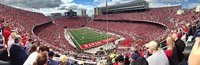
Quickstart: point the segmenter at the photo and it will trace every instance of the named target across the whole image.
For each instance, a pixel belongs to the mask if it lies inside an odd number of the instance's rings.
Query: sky
[[[87,10],[87,14],[90,16],[92,16],[94,13],[93,9],[95,8],[93,7],[98,7],[105,6],[105,4],[106,0],[0,0],[0,4],[1,3],[8,5],[9,5],[20,8],[24,8],[28,9],[37,10],[37,12],[39,12],[43,13],[47,15],[49,15],[49,13],[64,12],[69,11],[67,10],[72,9],[76,11],[77,13],[78,11],[78,15],[82,13],[81,12],[80,10],[85,9]],[[195,6],[200,5],[200,0],[144,0],[148,2],[150,7],[155,7],[170,6],[174,5],[181,4],[183,8],[188,8],[197,7]],[[125,2],[133,1],[135,0],[108,0],[108,5],[113,5]]]

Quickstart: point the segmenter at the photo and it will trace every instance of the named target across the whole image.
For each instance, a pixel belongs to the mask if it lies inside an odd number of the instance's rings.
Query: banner
[[[106,44],[108,42],[116,40],[116,37],[115,36],[111,36],[110,38],[102,40],[95,42],[85,44],[81,44],[80,47],[82,49],[84,49],[94,47],[99,45]]]

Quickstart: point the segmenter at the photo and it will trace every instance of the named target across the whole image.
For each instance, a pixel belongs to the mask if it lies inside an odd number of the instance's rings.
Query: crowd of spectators
[[[49,51],[53,52],[57,52],[55,50],[51,50],[51,48],[42,43],[38,42],[38,40],[34,40],[34,42],[30,37],[27,41],[26,39],[24,44],[23,42],[23,38],[19,33],[18,31],[12,31],[10,34],[9,38],[6,43],[5,41],[1,44],[3,44],[3,47],[1,47],[1,60],[0,58],[1,63],[0,64],[3,65],[43,65],[48,64],[46,63],[51,61],[47,61],[47,55]],[[63,58],[68,58],[66,57],[60,57],[60,54],[59,57],[61,58],[61,60],[58,59],[54,61],[60,62],[56,65],[62,64],[62,61],[64,65],[65,63],[66,65],[67,59],[63,60],[62,59]],[[2,33],[1,31],[1,35],[3,33],[8,33],[3,31]],[[54,55],[53,57],[55,57]],[[3,57],[5,58],[2,58]]]
[[[124,22],[117,22],[93,21],[87,24],[88,26],[106,32],[113,32],[122,36],[126,39],[135,46],[135,49],[132,54],[123,52],[121,53],[117,53],[118,49],[111,52],[113,53],[108,53],[105,58],[100,58],[101,61],[98,61],[97,65],[158,65],[198,65],[200,59],[199,54],[200,34],[199,27],[200,29],[199,13],[192,10],[185,10],[184,14],[178,15],[175,14],[180,7],[178,6],[171,7],[167,7],[155,8],[148,9],[142,12],[133,13],[113,14],[109,14],[108,16],[102,15],[96,17],[95,20],[129,20],[137,21],[142,20],[148,21],[148,23],[141,22],[137,23],[133,22],[132,23]],[[70,65],[72,64],[81,65],[85,64],[82,62],[70,61],[67,56],[71,55],[76,59],[82,60],[84,57],[88,60],[96,60],[96,58],[93,58],[92,55],[83,53],[78,53],[75,48],[70,45],[68,41],[64,37],[64,28],[72,28],[81,27],[84,23],[80,21],[84,19],[80,17],[68,18],[65,17],[61,18],[55,18],[51,19],[47,17],[42,14],[23,10],[14,8],[4,5],[0,4],[0,14],[1,34],[4,40],[1,44],[0,51],[0,65]],[[164,28],[166,27],[173,31],[168,34],[166,41],[164,44],[154,41],[168,29]],[[184,51],[189,49],[185,49],[190,44],[192,41],[192,49],[188,50],[192,52],[186,57]],[[159,27],[156,23],[161,24],[165,27]],[[183,22],[183,24],[179,24],[176,26],[178,22]],[[183,27],[179,31],[178,27]],[[186,22],[189,25],[185,25]],[[137,40],[132,40],[135,38]]]
[[[170,22],[169,23],[169,19],[173,17],[176,13],[179,8],[180,10],[180,6],[171,6],[167,7],[153,8],[146,9],[142,11],[138,11],[129,13],[125,13],[113,14],[103,15],[99,15],[94,18],[96,20],[100,19],[103,20],[107,20],[105,19],[110,20],[127,20],[142,21],[140,20],[146,21],[158,23],[164,24],[169,28],[174,28],[174,24]]]
[[[40,45],[34,44],[33,45],[33,40],[35,44],[36,43],[41,44],[50,48],[57,52],[64,54],[70,53],[74,55],[77,54],[77,50],[69,44],[68,45],[68,41],[64,38],[64,28],[67,27],[81,27],[83,23],[79,22],[75,22],[83,19],[79,17],[69,18],[64,17],[62,18],[57,18],[53,19],[45,16],[41,13],[32,12],[24,10],[18,9],[4,5],[0,4],[0,8],[1,27],[3,32],[2,35],[3,35],[5,40],[5,44],[4,44],[6,49],[2,49],[5,50],[8,48],[8,53],[2,56],[3,60],[10,60],[12,65],[22,65],[26,60],[27,57],[28,59],[28,55],[32,55]],[[16,44],[13,42],[15,42],[15,36],[18,36],[19,34],[22,40],[23,41],[17,42],[16,43],[19,43],[15,45],[19,48],[22,48],[18,51],[16,51],[12,49],[12,46]],[[44,60],[47,57],[43,56],[38,56],[38,57],[36,60],[40,61]],[[38,65],[39,64],[40,65],[40,63],[35,62],[34,58],[33,60],[32,58],[28,60],[34,61],[34,64]],[[23,56],[19,57],[20,53],[24,54],[22,53],[26,52]],[[16,53],[15,52],[19,53],[18,56],[12,55]],[[63,33],[58,33],[54,30],[60,31]],[[37,55],[35,52],[34,56],[37,56]],[[13,60],[9,58],[11,58],[12,56]],[[49,33],[45,32],[48,31],[49,31]],[[30,63],[30,62],[25,62],[26,63]],[[18,58],[18,60],[16,59],[14,58]],[[32,65],[33,62],[32,61],[31,64]],[[64,65],[64,63],[60,63],[62,64]],[[36,28],[39,27],[41,28]],[[44,24],[44,28],[43,26]]]
[[[145,46],[143,48],[139,47],[139,52],[137,48],[136,50],[137,52],[133,52],[132,56],[128,56],[132,59],[130,60],[132,65],[197,65],[200,63],[197,61],[193,59],[195,59],[199,60],[198,53],[199,52],[197,49],[199,42],[199,12],[195,12],[194,9],[185,10],[185,12],[181,14],[176,14],[176,11],[180,8],[177,6],[173,6],[175,7],[163,7],[166,9],[158,8],[153,8],[144,12],[129,13],[115,14],[102,15],[96,16],[95,21],[90,22],[88,26],[102,30],[112,32],[117,28],[122,28],[128,26],[122,23],[128,23],[126,22],[121,22],[118,26],[118,22],[110,22],[111,19],[113,21],[120,20],[131,20],[135,21],[142,20],[163,24],[168,28],[167,30],[167,34],[165,38],[167,38],[164,43],[165,46],[163,48],[163,44],[157,43],[159,42],[149,40],[147,45],[141,44]],[[108,62],[111,60],[107,59],[107,64],[120,65],[126,65],[126,60],[124,60],[127,56],[126,54],[118,54],[114,52],[110,57],[115,62]],[[193,47],[192,52],[188,47]],[[141,38],[146,38],[145,36],[141,36],[141,34],[140,33]],[[146,39],[139,39],[141,40],[140,42],[144,41]],[[119,31],[125,29],[118,29]],[[144,31],[149,32],[147,29]],[[127,29],[130,29],[130,27],[127,27]],[[149,12],[153,13],[151,14],[151,16]],[[134,27],[134,26],[129,25],[129,26]],[[190,46],[191,42],[193,44]],[[124,31],[122,32],[126,32],[128,31]],[[139,60],[136,58],[140,58]],[[101,63],[103,64],[103,60]],[[116,27],[113,26],[117,25]],[[190,52],[191,51],[191,54],[189,54]],[[109,21],[105,21],[108,20],[110,20]],[[155,13],[157,14],[152,14]],[[141,26],[140,29],[142,28]],[[155,36],[158,37],[160,36]],[[140,40],[135,40],[138,41]],[[194,47],[193,45],[194,42]],[[189,55],[191,56],[186,56]]]
[[[134,43],[132,42],[139,44],[139,46],[143,45],[143,44],[148,42],[149,41],[154,40],[165,32],[166,28],[165,30],[165,27],[160,27],[156,24],[142,22],[134,21],[129,23],[125,22],[114,22],[98,21],[92,21],[94,22],[90,22],[88,25],[88,26],[99,29],[102,30],[100,29],[105,29],[104,31],[106,31],[106,29],[112,30],[117,31],[121,31],[125,33],[129,33],[127,34],[119,34],[120,35],[124,37],[124,38],[128,40],[133,40],[125,43]],[[135,40],[141,39],[142,41],[143,42],[139,41],[134,41],[133,37],[137,39]],[[132,35],[136,35],[134,36],[130,36]],[[118,33],[114,32],[115,33],[117,34]],[[127,35],[130,34],[131,34],[131,35]],[[111,30],[110,32],[112,32]],[[152,34],[153,33],[155,34]]]

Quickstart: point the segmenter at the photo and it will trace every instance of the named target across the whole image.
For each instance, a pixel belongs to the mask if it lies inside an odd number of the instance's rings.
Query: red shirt
[[[22,46],[25,46],[27,39],[27,37],[23,35],[22,38]]]
[[[114,62],[116,63],[113,63],[113,65],[118,65],[118,62]]]
[[[7,45],[8,39],[11,33],[11,29],[9,27],[5,27],[3,30],[3,35],[6,43]]]
[[[144,57],[145,53],[144,55],[144,51],[143,50],[140,54],[141,57]]]
[[[183,35],[179,33],[178,35],[177,33],[178,38],[181,38],[182,36]]]
[[[188,32],[188,29],[186,25],[184,25],[183,30],[184,32]]]
[[[165,50],[165,53],[168,58],[169,58],[172,52],[172,50]]]

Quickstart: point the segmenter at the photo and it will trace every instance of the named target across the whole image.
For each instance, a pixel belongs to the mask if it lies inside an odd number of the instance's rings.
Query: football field
[[[89,28],[79,28],[77,29],[72,29],[68,30],[69,33],[73,41],[77,48],[81,49],[85,49],[82,47],[82,45],[91,43],[92,45],[95,46],[95,44],[92,44],[92,42],[96,42],[101,40],[106,39],[111,37],[112,36],[104,33],[101,33]]]

